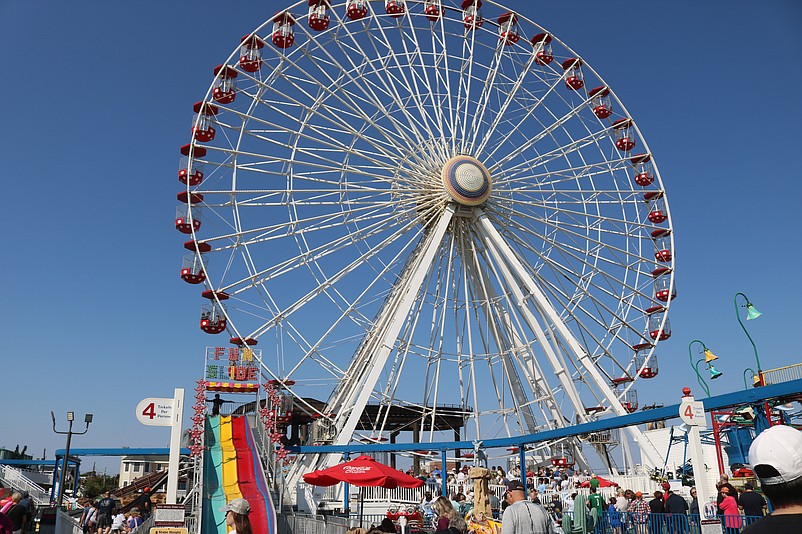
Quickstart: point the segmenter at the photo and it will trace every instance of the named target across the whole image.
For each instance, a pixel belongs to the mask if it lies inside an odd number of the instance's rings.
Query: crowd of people
[[[12,492],[9,499],[4,499],[0,504],[0,532],[11,532],[14,534],[22,534],[33,531],[33,521],[36,511],[33,501],[28,492]]]
[[[105,492],[101,498],[89,501],[83,510],[79,522],[84,534],[127,534],[136,530],[146,519],[138,508],[132,508],[127,515],[122,512],[119,506],[119,502],[112,498],[109,492]]]
[[[607,533],[618,534],[681,534],[701,532],[700,508],[695,487],[690,489],[690,501],[673,491],[669,483],[664,483],[649,497],[638,491],[617,489],[616,494],[606,499],[599,494],[599,478],[587,473],[569,473],[566,469],[548,473],[545,467],[535,473],[528,471],[524,482],[519,472],[505,473],[502,469],[493,467],[491,479],[494,486],[504,482],[505,490],[501,500],[490,491],[490,504],[494,518],[502,520],[502,534],[549,534],[561,531],[565,534]],[[768,504],[752,483],[745,483],[740,493],[723,474],[717,484],[717,515],[725,534],[802,534],[802,432],[787,426],[775,426],[760,434],[750,448],[749,456],[762,489],[774,507],[773,514],[766,516]],[[449,487],[456,488],[449,498],[437,495],[437,486],[426,492],[421,507],[424,514],[431,518],[438,534],[459,534],[465,532],[457,518],[465,517],[471,511],[473,494],[467,476],[467,469],[448,472]],[[583,482],[588,482],[588,496],[575,490]],[[439,472],[427,475],[436,480]]]

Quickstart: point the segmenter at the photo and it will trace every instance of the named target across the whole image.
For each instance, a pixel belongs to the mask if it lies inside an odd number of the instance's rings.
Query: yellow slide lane
[[[222,472],[223,478],[222,482],[227,502],[235,498],[243,498],[238,483],[236,451],[233,444],[232,437],[232,431],[231,416],[220,416],[220,443],[222,451]]]

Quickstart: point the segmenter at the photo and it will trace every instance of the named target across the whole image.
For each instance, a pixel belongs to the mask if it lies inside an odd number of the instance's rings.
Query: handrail
[[[798,363],[769,370],[762,371],[764,380],[764,384],[768,385],[781,383],[799,379],[802,379],[802,363]]]
[[[6,484],[24,492],[28,492],[36,506],[41,506],[49,504],[50,500],[50,496],[47,491],[24,475],[22,471],[7,465],[0,465],[0,479]]]

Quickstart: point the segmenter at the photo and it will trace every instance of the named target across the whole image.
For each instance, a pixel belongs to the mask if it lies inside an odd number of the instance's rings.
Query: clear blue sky
[[[37,456],[64,446],[63,437],[52,434],[49,411],[55,410],[63,430],[66,410],[96,415],[88,435],[74,438],[74,447],[167,446],[169,430],[139,425],[133,412],[141,398],[171,396],[174,387],[185,387],[189,398],[202,369],[204,347],[218,340],[198,330],[199,292],[178,279],[184,237],[173,229],[179,146],[188,142],[192,103],[204,97],[215,66],[225,60],[241,37],[288,3],[231,1],[59,2],[0,0],[0,61],[4,92],[0,138],[0,173],[4,190],[0,221],[5,243],[1,270],[0,359],[4,410],[0,446],[26,445]],[[633,115],[658,162],[671,205],[676,241],[678,299],[672,309],[673,338],[660,346],[661,376],[640,390],[642,402],[676,402],[684,385],[696,386],[688,361],[688,342],[699,337],[719,355],[723,377],[711,384],[714,394],[741,388],[743,368],[754,364],[751,348],[735,320],[732,298],[736,291],[745,292],[765,315],[748,326],[757,343],[764,369],[799,362],[800,249],[797,243],[802,186],[797,158],[802,144],[802,71],[802,5],[797,0],[677,2],[510,1],[505,4],[545,27],[578,52],[608,82]],[[114,471],[117,461],[97,461]]]

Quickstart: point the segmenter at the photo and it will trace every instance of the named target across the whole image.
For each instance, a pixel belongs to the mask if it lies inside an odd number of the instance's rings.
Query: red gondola
[[[385,0],[385,12],[389,15],[394,18],[398,18],[404,15],[405,9],[405,0]]]
[[[210,304],[204,305],[202,308],[200,322],[200,329],[209,334],[218,334],[224,331],[227,325],[227,321],[222,307],[215,302]]]
[[[179,149],[182,155],[180,159],[178,175],[178,180],[182,183],[192,186],[198,185],[202,182],[204,175],[203,163],[194,158],[202,158],[206,156],[206,149],[202,147],[195,147],[192,151],[191,172],[190,169],[190,156],[191,144],[186,144]]]
[[[507,46],[511,46],[518,42],[520,38],[519,31],[518,19],[516,14],[509,12],[503,14],[498,18],[499,30],[499,35],[500,41],[504,43]]]
[[[185,234],[190,234],[194,231],[196,232],[200,229],[201,225],[200,210],[196,208],[192,210],[192,214],[191,223],[190,221],[188,205],[179,205],[176,210],[175,226],[178,231]]]
[[[621,151],[626,152],[632,149],[636,144],[632,120],[628,118],[621,118],[614,122],[612,126],[614,131],[615,146]]]
[[[234,81],[238,74],[236,70],[226,65],[218,65],[214,70],[214,74],[217,78],[215,82],[212,94],[214,100],[221,104],[228,104],[234,101],[236,96],[236,87]]]
[[[600,86],[591,90],[588,94],[591,99],[591,106],[595,115],[600,119],[604,119],[609,118],[612,114],[612,106],[609,89],[604,86]]]
[[[461,5],[463,12],[463,21],[465,29],[474,29],[482,26],[484,21],[482,15],[481,9],[482,5],[482,0],[464,0]]]
[[[645,187],[652,184],[655,179],[655,173],[650,154],[641,154],[634,157],[630,160],[635,170],[634,176],[633,178],[636,184],[642,187]]]
[[[649,343],[642,343],[634,346],[633,348],[636,352],[634,361],[638,376],[645,379],[650,379],[656,377],[659,371],[658,364],[658,359],[656,354],[652,354],[647,363],[647,358],[653,345]]]
[[[429,21],[434,22],[440,19],[443,13],[443,9],[440,0],[426,0],[424,4],[424,13]]]
[[[572,90],[580,90],[584,85],[584,81],[581,69],[582,61],[577,58],[569,58],[562,63],[562,67],[565,73],[565,83],[568,88]]]
[[[208,142],[214,139],[216,132],[213,126],[214,120],[219,108],[215,106],[202,101],[194,103],[193,108],[195,113],[192,124],[192,131],[195,139],[200,142]]]
[[[531,40],[531,42],[534,48],[535,56],[535,63],[542,66],[550,64],[554,58],[551,46],[552,37],[546,33],[541,33],[534,36]]]
[[[667,219],[667,210],[665,204],[663,193],[660,191],[652,191],[644,194],[644,200],[649,203],[649,209],[647,217],[652,223],[657,224],[664,223]]]
[[[186,255],[183,259],[182,267],[180,273],[181,278],[186,282],[193,285],[201,283],[206,279],[205,273],[203,269],[202,264],[198,256],[194,254],[190,255]]]
[[[293,27],[295,23],[294,17],[289,12],[283,12],[276,15],[273,19],[273,24],[272,41],[275,46],[279,48],[284,49],[291,47],[294,43],[294,31]]]
[[[661,306],[656,306],[646,310],[646,313],[649,314],[649,334],[652,339],[662,341],[669,339],[671,335],[671,331],[669,319],[665,317],[665,308]],[[664,317],[666,322],[663,322]]]
[[[241,38],[241,43],[239,63],[241,69],[249,73],[257,72],[260,68],[261,64],[261,50],[265,44],[255,35],[248,35]]]
[[[655,298],[663,302],[667,302],[677,297],[676,285],[671,285],[671,276],[656,275],[654,282]]]
[[[673,257],[670,235],[672,231],[665,229],[660,229],[652,231],[651,235],[655,245],[655,258],[657,261],[666,263],[671,261]]]
[[[309,9],[307,21],[308,26],[315,31],[323,31],[328,29],[330,23],[329,6],[328,0],[309,0]]]
[[[351,20],[358,20],[364,18],[368,13],[368,4],[367,0],[348,0],[346,4],[346,13],[347,17]]]

